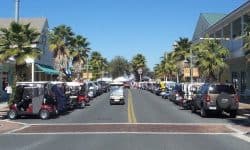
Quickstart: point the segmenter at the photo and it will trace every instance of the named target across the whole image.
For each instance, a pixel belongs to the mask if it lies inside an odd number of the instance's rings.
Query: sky
[[[116,56],[122,56],[129,60],[138,53],[143,54],[146,58],[148,67],[152,70],[156,63],[160,63],[160,58],[167,52],[171,51],[173,43],[181,37],[186,37],[191,40],[200,13],[223,13],[227,14],[242,5],[247,0],[20,0],[20,17],[46,17],[48,20],[50,29],[56,26],[63,24],[70,26],[75,33],[86,37],[91,44],[90,46],[93,50],[98,51],[105,57],[110,60]],[[14,18],[15,0],[0,0],[0,18]]]

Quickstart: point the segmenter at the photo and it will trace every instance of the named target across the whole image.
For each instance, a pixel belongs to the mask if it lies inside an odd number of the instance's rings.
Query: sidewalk
[[[241,97],[240,101],[238,114],[241,115],[246,116],[244,117],[248,117],[249,120],[250,118],[250,99],[249,98],[245,98]]]
[[[8,111],[9,110],[8,105],[8,103],[6,102],[1,102],[0,105],[0,119],[5,119]]]

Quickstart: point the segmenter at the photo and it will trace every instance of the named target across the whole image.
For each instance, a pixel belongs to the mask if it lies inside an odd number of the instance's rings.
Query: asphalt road
[[[228,118],[226,115],[221,117],[213,116],[206,118],[201,118],[199,114],[193,114],[188,110],[184,110],[180,107],[177,106],[168,100],[165,100],[160,97],[153,94],[147,91],[131,90],[132,102],[135,118],[136,116],[136,123],[228,123],[240,121],[242,119],[236,119]],[[130,123],[128,116],[131,112],[128,112],[128,92],[126,89],[125,93],[126,97],[126,105],[116,105],[110,106],[109,101],[109,93],[106,93],[96,98],[90,102],[90,105],[83,109],[77,109],[64,115],[54,118],[47,120],[42,120],[37,117],[31,119],[30,117],[20,119],[16,120],[17,122],[37,124],[42,124],[71,123]]]
[[[207,132],[203,133],[191,132],[171,132],[172,130],[167,128],[165,132],[149,132],[152,131],[156,131],[154,124],[175,125],[183,125],[184,128],[190,125],[222,124],[225,125],[235,122],[240,122],[243,120],[237,119],[231,119],[225,116],[218,118],[214,116],[207,118],[202,118],[197,114],[192,114],[189,110],[184,110],[167,100],[164,100],[146,91],[132,90],[126,92],[126,105],[116,105],[110,106],[108,93],[102,95],[91,101],[89,106],[84,109],[79,109],[62,116],[48,120],[41,120],[37,118],[30,119],[28,118],[23,118],[15,121],[30,124],[43,124],[45,125],[43,130],[46,130],[46,125],[54,124],[55,128],[58,124],[68,126],[69,128],[64,131],[41,133],[36,131],[27,133],[23,132],[16,133],[0,134],[0,150],[12,150],[16,149],[21,150],[27,150],[34,149],[39,150],[50,149],[61,150],[76,149],[99,150],[97,149],[108,150],[116,149],[125,150],[131,149],[140,150],[150,150],[154,149],[161,150],[179,150],[183,149],[188,150],[209,150],[213,149],[230,150],[250,150],[250,143],[246,141],[236,137],[236,133],[227,133],[221,132],[211,133]],[[112,124],[121,124],[129,125],[131,123],[139,123],[138,127],[135,128],[135,132],[127,132],[133,129],[129,126],[122,132],[109,132],[110,129],[103,132],[94,132],[88,133],[86,132],[68,132],[72,130],[77,131],[77,128],[71,130],[68,125],[82,125],[91,124],[95,125],[102,124],[111,124],[108,126],[112,128]],[[148,129],[139,130],[144,132],[138,132],[141,124],[153,124],[153,126]]]

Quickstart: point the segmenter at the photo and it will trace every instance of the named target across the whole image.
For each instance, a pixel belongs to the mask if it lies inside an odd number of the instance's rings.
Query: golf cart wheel
[[[80,106],[80,108],[83,108],[81,109],[85,108],[86,105],[83,101]]]
[[[236,118],[237,116],[237,111],[235,110],[231,110],[230,113],[230,117],[232,118]]]
[[[125,105],[125,100],[123,100],[122,102],[121,100],[121,105]]]
[[[39,115],[42,120],[44,120],[48,119],[50,114],[49,114],[48,110],[44,109],[40,111]]]
[[[18,115],[16,110],[11,109],[8,113],[8,118],[11,120],[15,120],[17,118],[17,114]]]
[[[192,113],[196,113],[196,107],[192,105],[189,107],[191,107],[191,111]]]

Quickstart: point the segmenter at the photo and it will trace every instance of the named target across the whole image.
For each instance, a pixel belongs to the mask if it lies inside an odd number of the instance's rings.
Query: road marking
[[[137,121],[134,110],[133,104],[133,100],[132,95],[130,90],[128,90],[128,122],[131,123],[137,123]]]
[[[28,124],[32,126],[32,125],[36,126],[37,125],[47,125],[51,126],[64,125],[131,125],[131,123],[37,123],[33,124]],[[134,123],[137,125],[188,125],[186,126],[191,125],[225,125],[225,126],[229,124],[226,123]]]
[[[249,143],[250,143],[250,137],[247,136],[242,134],[232,134],[232,136],[233,136],[240,139],[245,141]]]
[[[91,134],[95,135],[97,134],[104,135],[121,134],[119,135],[128,134],[147,135],[235,135],[231,133],[205,133],[207,132],[201,133],[183,132],[50,132],[42,133],[38,132],[34,132],[32,133],[7,133],[5,134],[14,135],[93,135]]]
[[[31,125],[26,124],[26,125],[20,128],[15,129],[8,131],[2,134],[9,134],[23,130],[31,126]]]
[[[236,132],[237,133],[233,133],[232,136],[233,136],[240,139],[250,143],[250,136],[249,138],[246,134],[245,136],[246,133],[240,130],[235,128],[231,125],[227,125],[227,129],[228,128]]]

